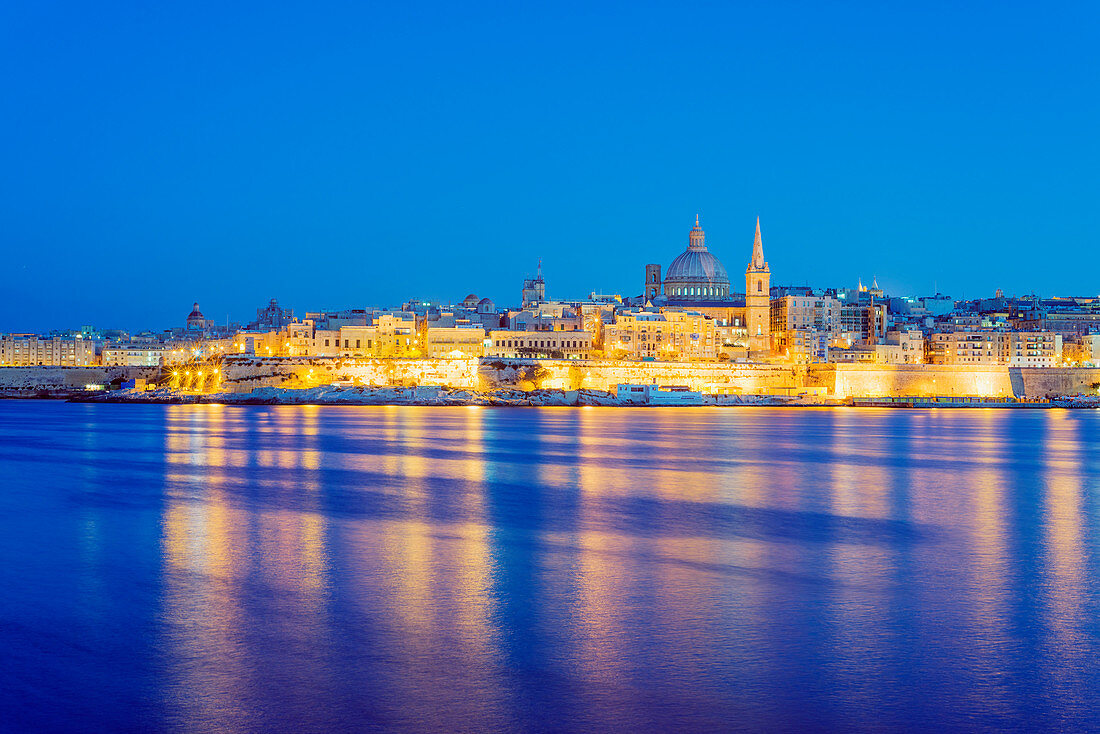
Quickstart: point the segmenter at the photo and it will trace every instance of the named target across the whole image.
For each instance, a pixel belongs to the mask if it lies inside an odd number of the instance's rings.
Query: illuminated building
[[[480,324],[458,324],[450,327],[436,326],[428,326],[424,332],[424,357],[429,358],[467,357],[479,357],[485,354],[485,331]]]
[[[884,343],[875,344],[876,356],[876,362],[880,364],[921,364],[925,362],[926,341],[923,332],[918,330],[905,330],[887,332]]]
[[[840,330],[854,335],[857,340],[867,344],[876,344],[885,338],[887,327],[887,304],[884,302],[862,304],[853,304],[845,303],[841,306],[840,319]]]
[[[1063,361],[1069,365],[1100,365],[1100,334],[1077,335],[1063,342]]]
[[[699,313],[666,309],[659,313],[646,311],[636,312],[622,312],[615,314],[614,323],[604,326],[603,348],[606,356],[633,359],[650,359],[666,361],[711,361],[717,358],[718,339],[715,322]]]
[[[419,350],[416,327],[415,317],[412,313],[396,312],[391,314],[383,314],[375,319],[378,347],[377,356],[391,358],[416,356]]]
[[[140,344],[121,344],[104,346],[101,353],[101,361],[104,366],[159,366],[171,362],[165,357],[171,350],[162,345]]]
[[[86,366],[96,364],[95,345],[91,339],[84,339],[82,335],[42,337],[32,334],[5,334],[0,339],[0,364],[18,366]]]
[[[493,330],[489,332],[488,344],[485,348],[485,357],[514,358],[585,359],[589,358],[593,343],[593,334],[588,331],[575,330],[571,331],[537,331]]]
[[[1062,337],[1058,334],[1047,332],[1019,332],[988,330],[960,330],[958,331],[932,333],[929,343],[930,363],[938,365],[974,365],[987,364],[1017,367],[1054,367],[1062,361]]]

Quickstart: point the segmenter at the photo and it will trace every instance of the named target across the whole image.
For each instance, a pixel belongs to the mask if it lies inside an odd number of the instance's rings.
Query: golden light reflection
[[[246,641],[248,634],[244,605],[258,604],[252,594],[259,578],[302,617],[319,618],[323,613],[327,574],[324,549],[327,529],[323,513],[318,512],[321,488],[315,472],[305,468],[309,450],[300,443],[316,433],[316,416],[304,411],[270,420],[260,414],[211,405],[169,406],[165,436],[167,500],[162,521],[166,621],[169,625],[168,637],[178,657],[193,664],[175,667],[170,685],[171,707],[186,720],[214,730],[237,729],[242,694],[249,688],[256,663]],[[238,494],[243,482],[252,485],[253,466],[268,464],[304,472],[295,483],[300,508],[290,512],[249,505]],[[253,440],[257,436],[271,436],[278,448],[249,451],[229,447],[230,443]],[[312,642],[303,638],[303,644],[322,645],[322,629],[306,626],[315,636]]]
[[[1088,595],[1085,551],[1083,547],[1083,519],[1082,494],[1084,489],[1081,468],[1085,459],[1080,434],[1080,421],[1066,410],[1057,409],[1046,411],[1048,435],[1043,443],[1046,485],[1044,495],[1044,512],[1046,519],[1043,530],[1052,578],[1046,588],[1049,592],[1049,623],[1055,651],[1065,664],[1071,666],[1082,662],[1086,649],[1081,641],[1085,625],[1089,622],[1083,604]]]

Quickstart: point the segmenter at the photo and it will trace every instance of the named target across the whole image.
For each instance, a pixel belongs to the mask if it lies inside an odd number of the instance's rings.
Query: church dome
[[[729,297],[730,281],[726,270],[718,258],[706,248],[704,234],[696,217],[696,225],[690,231],[688,248],[673,261],[666,272],[664,282],[666,297],[674,300],[681,299],[694,300],[725,299]]]
[[[205,319],[199,308],[199,303],[194,303],[192,312],[188,316],[186,322],[188,329],[201,328],[205,328]]]
[[[666,274],[666,280],[698,280],[718,282],[729,284],[728,274],[718,258],[707,250],[697,251],[689,249],[678,256],[669,267]]]

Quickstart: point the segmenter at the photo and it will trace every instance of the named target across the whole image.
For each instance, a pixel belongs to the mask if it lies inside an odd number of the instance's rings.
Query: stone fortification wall
[[[340,381],[379,386],[441,385],[482,390],[508,388],[613,391],[618,383],[654,383],[661,385],[683,385],[707,393],[796,395],[803,392],[820,390],[835,398],[891,396],[940,396],[1041,397],[1097,391],[1092,386],[1100,381],[1100,369],[1066,368],[1012,368],[995,366],[861,365],[820,364],[804,366],[760,364],[643,362],[600,360],[446,359],[421,360],[305,358],[273,359],[233,359],[225,361],[221,389],[244,393],[258,387],[306,388]]]
[[[507,359],[424,359],[420,360],[304,358],[272,359],[234,359],[224,362],[221,388],[233,392],[246,392],[258,387],[308,387],[340,381],[379,386],[414,385],[440,385],[478,389],[518,388],[523,389],[545,388],[570,390],[585,389],[613,391],[619,383],[654,383],[664,385],[684,385],[707,393],[794,394],[805,385],[805,367],[782,365],[749,365],[722,363],[690,363]]]
[[[1100,383],[1100,369],[1078,368],[1012,368],[1004,366],[873,365],[809,365],[808,384],[826,387],[829,395],[837,398],[895,396],[953,396],[1018,397],[1039,398],[1080,394],[1097,394],[1094,385]]]
[[[155,367],[97,367],[28,366],[24,367],[0,367],[0,391],[13,392],[25,391],[29,392],[40,391],[79,390],[90,384],[108,384],[115,381],[134,378],[155,379],[160,370]]]
[[[1033,398],[1083,394],[1097,395],[1096,385],[1100,384],[1100,368],[1011,368],[1010,373],[1013,385],[1021,395]]]
[[[675,385],[715,394],[797,394],[805,385],[805,367],[789,365],[670,362],[629,362],[610,360],[553,360],[493,359],[487,358],[482,361],[479,371],[482,388],[513,387],[517,386],[528,389],[533,385],[567,390],[586,389],[614,391],[617,384],[636,383],[653,383],[665,386]]]
[[[837,364],[815,364],[809,366],[808,380],[810,385],[825,386],[830,396],[840,399],[852,397],[909,396],[972,396],[1005,397],[1016,395],[1007,367],[991,366],[885,365]]]
[[[438,385],[471,388],[478,388],[478,359],[366,359],[344,358],[302,358],[258,359],[228,358],[223,364],[222,389],[231,392],[247,392],[260,387],[281,387],[302,388],[345,381],[360,385],[389,386]]]

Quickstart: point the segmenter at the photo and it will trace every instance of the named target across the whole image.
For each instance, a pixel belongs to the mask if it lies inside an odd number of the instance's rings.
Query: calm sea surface
[[[548,409],[83,405],[0,400],[0,729],[7,731],[524,731],[1098,729],[1100,718],[1100,411],[779,409]]]

